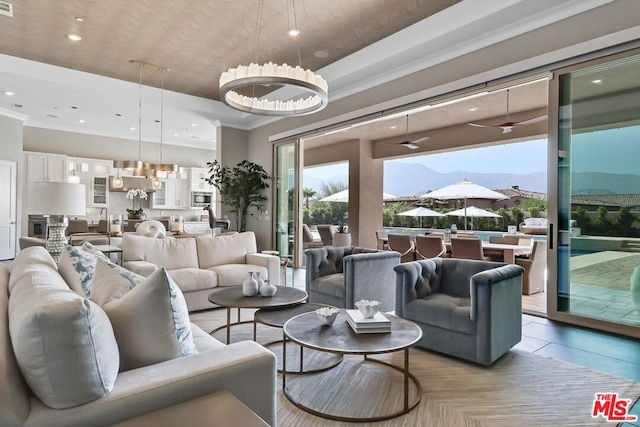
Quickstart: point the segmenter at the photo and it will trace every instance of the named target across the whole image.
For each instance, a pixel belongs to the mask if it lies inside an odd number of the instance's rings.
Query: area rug
[[[421,402],[410,413],[391,420],[359,424],[365,426],[493,426],[568,426],[613,425],[602,418],[591,418],[592,405],[596,393],[618,393],[619,397],[635,401],[640,394],[640,383],[598,372],[564,362],[519,350],[512,350],[490,367],[483,367],[420,349],[410,349],[410,371],[419,379],[423,390]],[[300,389],[307,399],[325,401],[340,400],[336,409],[350,415],[370,416],[394,408],[402,402],[400,377],[395,373],[353,356],[346,358],[338,367],[320,374],[287,376],[287,384]],[[279,373],[278,404],[278,426],[352,426],[356,424],[328,420],[309,414],[295,407],[282,393],[281,384],[282,377]],[[192,321],[208,331],[225,322],[225,310],[220,309],[192,314]],[[260,326],[258,330],[258,342],[270,341],[281,337],[281,330]],[[232,341],[251,339],[253,330],[250,325],[242,325],[232,329]],[[376,357],[402,365],[402,353],[394,353]],[[222,340],[225,334],[219,332],[214,335]]]

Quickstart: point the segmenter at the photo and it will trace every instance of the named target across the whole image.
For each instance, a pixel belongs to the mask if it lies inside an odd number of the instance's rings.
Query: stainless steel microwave
[[[191,192],[191,207],[206,207],[212,203],[212,193],[208,192]]]

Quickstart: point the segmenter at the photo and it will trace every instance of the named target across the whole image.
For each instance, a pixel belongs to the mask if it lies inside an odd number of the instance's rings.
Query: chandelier
[[[310,114],[322,110],[328,104],[328,86],[326,81],[320,76],[308,69],[306,70],[299,65],[295,67],[285,64],[280,65],[270,62],[263,65],[252,63],[247,66],[242,65],[222,73],[219,82],[220,97],[223,102],[231,107],[241,111],[255,114],[271,116],[289,116]],[[299,96],[291,99],[280,100],[264,96],[260,98],[253,96],[248,96],[237,93],[241,89],[270,85],[288,86],[305,92]],[[256,42],[254,48],[254,55],[259,44],[260,30],[264,0],[259,3],[259,15],[256,33]],[[299,34],[295,12],[295,2],[292,0],[295,24],[295,33],[292,29],[289,33],[293,37]]]

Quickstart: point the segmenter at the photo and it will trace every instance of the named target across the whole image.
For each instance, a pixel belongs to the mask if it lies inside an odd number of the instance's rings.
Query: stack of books
[[[379,312],[372,318],[368,319],[364,318],[360,311],[356,309],[347,309],[346,313],[347,322],[356,333],[387,333],[391,332],[391,321]]]

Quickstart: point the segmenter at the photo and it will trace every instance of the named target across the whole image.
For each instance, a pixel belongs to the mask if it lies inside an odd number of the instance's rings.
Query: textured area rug
[[[483,367],[420,349],[411,349],[410,354],[410,370],[420,381],[423,391],[421,403],[408,414],[390,420],[358,425],[391,426],[528,426],[568,426],[613,425],[602,418],[592,419],[591,412],[595,393],[616,392],[622,398],[635,400],[640,394],[640,383],[519,350],[513,350],[489,367]],[[368,416],[395,409],[402,403],[401,379],[396,372],[354,356],[348,357],[337,367],[326,372],[309,375],[287,375],[287,385],[300,392],[305,400],[344,414]],[[278,408],[278,425],[283,426],[352,426],[356,424],[326,420],[302,411],[289,402],[282,392],[279,373]],[[225,322],[225,309],[192,314],[192,321],[207,331],[221,325]],[[281,338],[281,329],[258,326],[258,342],[265,342]],[[232,328],[232,342],[252,338],[253,330],[249,324]],[[402,365],[402,353],[394,353],[375,357],[398,365]],[[251,313],[243,310],[243,318],[251,319]],[[214,335],[224,341],[224,332],[219,332]],[[411,388],[412,399],[416,389]]]

